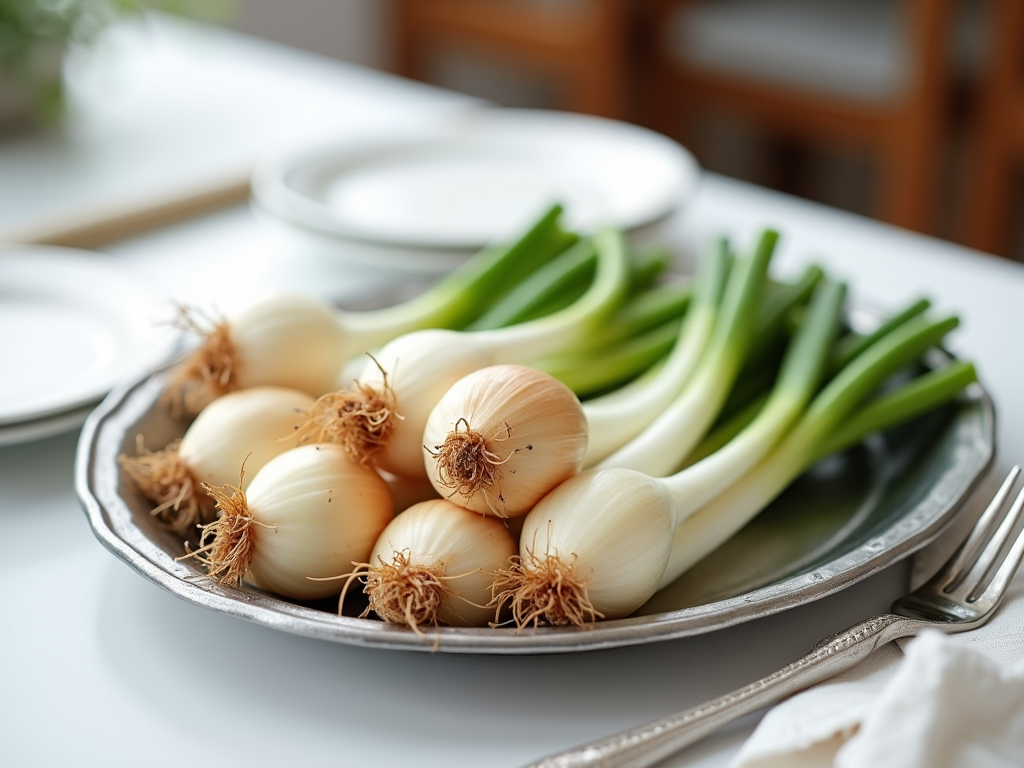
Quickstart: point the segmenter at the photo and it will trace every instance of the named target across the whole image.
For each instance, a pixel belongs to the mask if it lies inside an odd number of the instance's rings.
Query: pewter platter
[[[836,592],[907,556],[931,541],[950,521],[994,457],[994,412],[982,387],[975,385],[958,401],[818,465],[798,481],[730,541],[653,598],[630,618],[596,623],[592,628],[489,629],[441,628],[420,636],[407,628],[357,616],[362,606],[346,604],[345,615],[337,615],[337,600],[301,605],[253,589],[220,586],[189,562],[174,559],[184,553],[182,541],[151,518],[147,503],[118,469],[117,455],[134,450],[136,434],[143,433],[149,446],[163,445],[182,435],[188,424],[174,420],[157,404],[168,377],[165,370],[126,383],[114,390],[88,418],[78,448],[75,485],[93,530],[107,548],[148,579],[184,599],[201,606],[287,632],[330,641],[388,649],[491,654],[524,654],[576,652],[659,641],[707,632],[789,609]]]

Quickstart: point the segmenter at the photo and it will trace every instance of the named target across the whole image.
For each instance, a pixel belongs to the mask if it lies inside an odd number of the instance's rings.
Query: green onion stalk
[[[593,466],[639,434],[673,399],[686,384],[711,338],[719,305],[730,273],[732,260],[726,242],[721,239],[701,262],[694,278],[690,305],[683,318],[676,342],[664,363],[658,369],[608,394],[589,400],[584,404],[589,437],[584,466]]]
[[[664,476],[674,471],[708,431],[723,406],[747,355],[753,337],[770,261],[778,238],[777,232],[766,230],[762,235],[753,254],[748,258],[738,260],[730,275],[721,306],[713,319],[713,331],[688,381],[668,406],[635,437],[605,457],[595,466],[633,468],[655,476]]]
[[[449,388],[466,375],[487,366],[511,363],[523,364],[536,357],[555,354],[586,342],[590,335],[600,332],[609,316],[624,302],[629,286],[629,255],[621,232],[607,227],[596,232],[591,239],[598,258],[595,276],[586,292],[570,306],[546,316],[504,328],[464,332],[439,329],[420,330],[397,337],[375,352],[353,384],[347,389],[325,395],[317,403],[305,428],[312,439],[342,443],[353,459],[364,463],[372,462],[385,471],[404,478],[426,479],[422,435],[430,412]]]
[[[530,361],[530,365],[555,377],[567,385],[582,398],[592,397],[600,393],[613,391],[646,371],[669,354],[675,345],[681,329],[681,320],[688,308],[692,297],[689,281],[676,281],[649,288],[634,296],[609,320],[604,331],[593,335],[592,340],[569,352]]]
[[[819,392],[789,433],[752,469],[685,519],[679,520],[673,536],[671,557],[658,587],[664,587],[732,536],[797,478],[828,453],[856,443],[870,433],[896,425],[953,398],[976,376],[971,365],[958,365],[899,387],[873,401],[868,399],[889,377],[920,359],[928,349],[935,346],[958,325],[958,318],[952,316],[937,320],[918,316],[902,324],[858,355]]]
[[[693,564],[727,540],[805,470],[828,453],[855,443],[872,431],[888,428],[955,397],[976,376],[970,364],[955,364],[889,389],[881,388],[936,345],[958,324],[955,316],[937,320],[916,315],[891,328],[827,381],[845,293],[843,285],[825,279],[817,286],[787,348],[776,384],[735,435],[717,450],[667,478],[620,466],[583,470],[554,488],[533,507],[522,523],[519,557],[499,573],[495,583],[496,606],[510,608],[512,619],[519,626],[546,624],[586,624],[597,619],[627,616]],[[666,436],[665,450],[671,450],[671,435]]]
[[[825,279],[817,288],[797,333],[791,341],[775,385],[754,419],[733,439],[704,459],[666,479],[677,501],[674,509],[677,524],[736,482],[767,454],[801,415],[818,390],[825,372],[839,326],[846,292],[845,285]]]
[[[337,388],[342,369],[349,360],[411,330],[436,327],[465,327],[509,289],[577,241],[579,236],[564,230],[558,222],[563,208],[555,204],[511,246],[486,248],[434,286],[410,301],[380,309],[356,312],[342,310],[307,295],[277,294],[256,302],[226,318],[211,318],[193,309],[181,309],[179,325],[201,337],[201,343],[175,368],[165,397],[175,412],[196,413],[215,398],[232,390],[259,385],[288,386],[318,396]]]

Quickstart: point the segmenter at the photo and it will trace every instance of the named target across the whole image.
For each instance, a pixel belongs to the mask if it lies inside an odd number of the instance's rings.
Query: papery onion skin
[[[546,373],[523,365],[491,366],[471,373],[454,384],[431,412],[423,436],[423,459],[428,476],[439,494],[455,503],[484,514],[508,517],[523,516],[550,490],[582,469],[587,445],[587,419],[576,395],[566,386]],[[490,459],[479,459],[493,475],[493,485],[482,484],[467,485],[459,474],[450,467],[451,452],[446,446],[446,440],[460,431],[477,435]]]
[[[237,354],[237,384],[238,388],[266,384],[297,388],[316,397],[333,389],[339,371],[351,353],[345,342],[345,334],[332,307],[310,297],[296,294],[280,294],[249,307],[230,320],[230,332]]]
[[[428,329],[407,334],[384,346],[365,367],[358,380],[362,386],[371,386],[383,393],[385,382],[395,394],[395,410],[398,414],[386,444],[373,456],[373,461],[382,469],[395,475],[411,479],[427,479],[422,456],[422,434],[431,410],[452,385],[461,378],[491,362],[487,352],[476,343],[470,334],[438,329]]]
[[[508,563],[517,550],[516,540],[502,522],[496,518],[483,516],[440,498],[416,504],[399,514],[384,530],[374,547],[369,563],[371,568],[394,563],[399,555],[406,557],[411,564],[431,568],[439,576],[447,579],[446,583],[452,595],[438,606],[435,623],[452,626],[485,626],[493,616],[494,610],[487,606],[491,598],[492,571]]]
[[[576,575],[585,587],[590,604],[605,619],[621,618],[635,611],[655,592],[670,556],[672,537],[671,499],[663,486],[656,480],[630,469],[587,470],[562,483],[537,504],[526,517],[520,539],[520,559],[526,570],[536,558],[555,557],[568,566],[571,562]]]
[[[151,514],[169,528],[183,534],[215,518],[215,501],[199,488],[202,483],[217,487],[229,485],[245,488],[249,480],[270,458],[298,444],[296,429],[313,403],[312,396],[297,390],[272,387],[258,387],[229,393],[216,399],[204,408],[179,440],[158,451],[145,450],[140,434],[136,454],[119,456],[118,463],[144,496],[154,504]]]
[[[397,514],[421,502],[433,500],[440,498],[433,486],[427,479],[411,479],[393,475],[384,471],[379,472],[387,484],[392,496],[394,511]]]
[[[314,401],[312,396],[302,391],[285,387],[261,386],[231,392],[211,402],[196,418],[182,437],[178,452],[180,458],[187,463],[198,481],[217,486],[240,484],[240,469],[244,463],[245,471],[240,486],[244,490],[255,475],[271,458],[297,445],[296,430],[303,422]]]
[[[314,581],[352,573],[354,563],[365,562],[382,530],[393,517],[392,502],[386,483],[373,469],[351,461],[339,445],[315,444],[291,449],[271,460],[253,479],[247,491],[249,509],[257,522],[252,560],[244,577],[246,582],[261,589],[295,599],[315,599],[340,593],[344,580]]]

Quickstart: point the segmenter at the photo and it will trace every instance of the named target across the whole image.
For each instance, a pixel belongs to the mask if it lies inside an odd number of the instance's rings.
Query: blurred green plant
[[[64,103],[60,67],[61,56],[69,45],[89,46],[100,33],[114,22],[153,10],[209,20],[221,20],[230,14],[231,0],[0,0],[0,87],[16,88],[33,107],[36,119],[51,120],[60,115]]]

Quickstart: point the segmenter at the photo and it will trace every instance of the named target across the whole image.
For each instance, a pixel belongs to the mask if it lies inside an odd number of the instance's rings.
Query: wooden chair
[[[440,50],[453,48],[475,57],[514,67],[517,71],[540,75],[560,93],[559,108],[622,119],[629,108],[627,93],[628,42],[626,33],[629,0],[397,0],[395,7],[396,18],[398,73],[414,79],[430,80],[430,56]]]
[[[950,0],[773,0],[652,0],[645,24],[652,39],[646,66],[652,125],[666,133],[680,135],[680,116],[715,112],[737,118],[767,134],[811,145],[840,147],[868,153],[878,170],[878,183],[872,195],[873,215],[890,223],[919,231],[932,231],[936,225],[936,189],[948,109],[949,39],[952,9]]]
[[[997,255],[1010,256],[1013,251],[1015,183],[1024,167],[1024,3],[1020,0],[991,0],[988,4],[989,54],[978,85],[977,121],[973,132],[970,163],[962,189],[962,204],[966,217],[963,241],[968,245]]]

